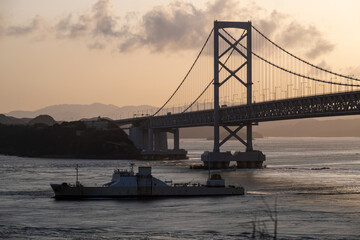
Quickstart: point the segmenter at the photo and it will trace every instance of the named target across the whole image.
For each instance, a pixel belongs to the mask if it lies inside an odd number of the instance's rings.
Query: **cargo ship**
[[[151,171],[151,167],[138,167],[138,173],[135,174],[132,166],[130,170],[122,170],[118,169],[114,170],[111,181],[101,186],[83,186],[78,180],[78,168],[76,168],[77,173],[75,184],[64,183],[60,184],[50,184],[55,194],[54,198],[59,199],[71,199],[94,198],[140,198],[163,197],[180,197],[203,196],[217,196],[240,195],[244,195],[244,188],[240,186],[236,187],[231,185],[225,187],[225,180],[218,174],[211,174],[205,184],[195,183],[175,183],[162,181],[152,176]]]

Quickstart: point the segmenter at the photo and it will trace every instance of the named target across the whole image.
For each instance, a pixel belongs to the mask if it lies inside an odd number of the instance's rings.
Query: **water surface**
[[[247,192],[246,196],[158,199],[148,200],[100,200],[58,201],[54,199],[49,183],[75,182],[75,165],[80,164],[80,181],[84,184],[102,184],[109,181],[114,168],[128,168],[130,161],[124,160],[92,160],[24,158],[0,155],[0,238],[11,239],[250,239],[254,220],[266,228],[270,234],[273,230],[273,225],[267,213],[266,203],[273,211],[276,200],[278,219],[278,238],[286,239],[360,239],[360,138],[267,138],[255,140],[255,148],[263,151],[267,155],[266,168],[259,170],[236,170],[232,169],[220,171],[228,184],[243,185]],[[148,165],[153,167],[153,175],[163,180],[172,180],[176,182],[205,182],[208,174],[206,170],[192,170],[188,167],[193,164],[200,164],[200,155],[205,150],[211,150],[212,145],[211,141],[199,139],[192,140],[182,139],[181,146],[189,151],[190,160],[174,161],[133,161],[136,166]],[[238,142],[230,141],[222,149],[232,151],[239,148]]]

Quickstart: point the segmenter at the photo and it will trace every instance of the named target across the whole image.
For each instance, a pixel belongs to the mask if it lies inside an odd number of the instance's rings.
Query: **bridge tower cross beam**
[[[214,24],[214,143],[213,152],[220,152],[220,146],[225,142],[220,142],[219,131],[221,124],[219,114],[219,90],[222,85],[232,76],[239,80],[247,89],[246,93],[247,97],[247,105],[252,105],[252,45],[251,22],[229,22],[215,21]],[[233,49],[240,53],[245,59],[245,63],[241,66],[237,70],[233,72],[225,66],[220,60],[220,59],[229,49]],[[220,29],[231,28],[244,29],[246,33],[242,35],[240,39],[233,44],[222,35],[219,31]],[[253,151],[252,136],[252,123],[245,124],[247,128],[246,135],[246,151]],[[219,37],[223,38],[226,42],[230,45],[228,49],[221,53],[219,53]],[[247,78],[245,84],[236,74],[241,68],[247,66],[246,73]],[[227,78],[221,82],[219,78],[219,66],[222,66],[224,70],[230,73],[230,77]],[[238,42],[240,42],[246,36],[246,54],[242,53],[242,51],[237,48]]]

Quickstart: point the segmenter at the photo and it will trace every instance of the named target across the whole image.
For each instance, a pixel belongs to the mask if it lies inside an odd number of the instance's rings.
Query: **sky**
[[[0,0],[0,114],[15,110],[36,110],[50,105],[65,104],[91,104],[95,102],[120,106],[147,104],[157,106],[162,105],[177,86],[187,72],[212,28],[214,20],[233,21],[250,21],[261,31],[285,48],[315,64],[320,64],[340,73],[352,74],[360,78],[360,46],[360,33],[358,29],[360,21],[360,1],[354,0],[335,1],[331,0],[308,0],[298,1],[276,0],[241,1],[235,0],[200,0],[194,1],[136,0],[132,1],[116,0]]]

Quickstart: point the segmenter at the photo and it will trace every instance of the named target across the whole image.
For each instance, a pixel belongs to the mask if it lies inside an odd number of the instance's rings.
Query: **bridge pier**
[[[155,151],[166,151],[168,150],[167,137],[167,132],[159,131],[161,130],[156,130],[155,133],[154,137],[155,147]]]
[[[147,150],[148,152],[152,152],[153,150],[153,130],[152,128],[148,128],[148,135]],[[145,147],[144,149],[146,149]]]
[[[241,152],[236,152],[233,154],[230,152],[210,152],[206,151],[201,155],[201,159],[204,165],[203,166],[204,169],[224,169],[229,168],[231,161],[236,161],[236,168],[262,168],[265,160],[265,155],[261,151]]]
[[[187,159],[187,153],[184,149],[180,149],[179,132],[179,128],[161,129],[154,129],[147,126],[131,126],[130,129],[129,139],[131,140],[138,149],[142,150],[141,155],[141,159],[150,160],[173,159]],[[168,133],[172,133],[174,138],[174,145],[173,149],[169,149],[168,146],[167,137]]]
[[[262,168],[263,166],[263,162],[264,162],[266,158],[265,156],[261,151],[257,151],[255,150],[256,151],[242,152],[235,152],[233,156],[234,160],[237,164],[237,168]]]
[[[202,159],[204,166],[202,166],[206,169],[224,169],[229,168],[230,162],[232,158],[232,156],[231,152],[211,152],[205,151],[201,156],[201,161]]]
[[[179,137],[180,139],[179,132],[179,128],[177,128],[173,130],[174,144],[174,150],[179,150],[180,144]]]

